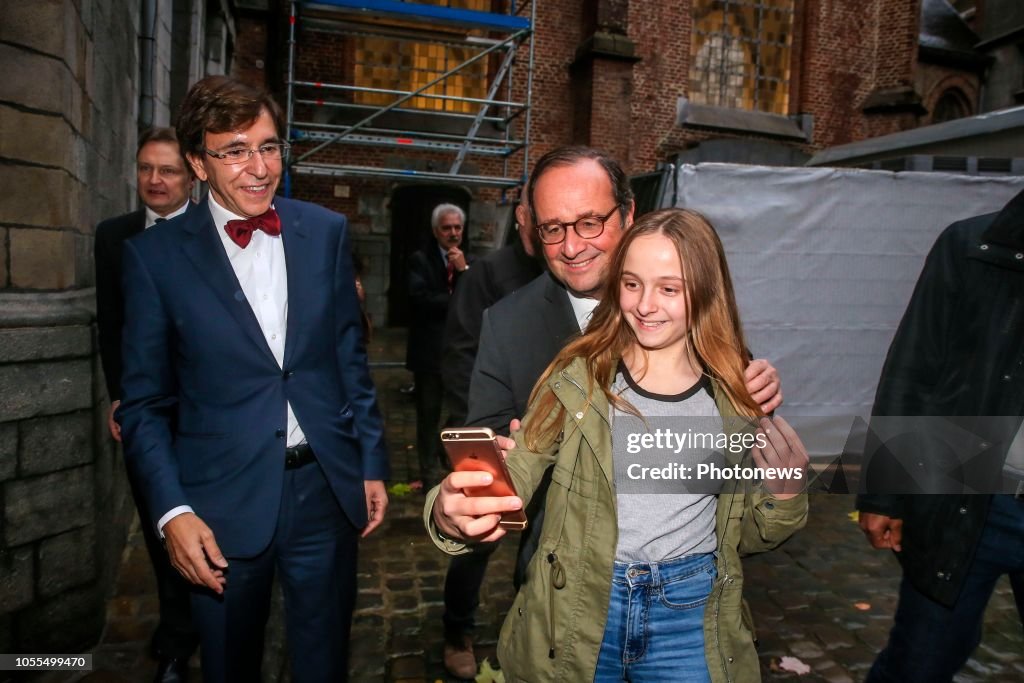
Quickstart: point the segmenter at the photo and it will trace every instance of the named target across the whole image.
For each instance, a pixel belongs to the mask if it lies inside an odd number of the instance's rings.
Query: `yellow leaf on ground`
[[[476,683],[504,683],[504,679],[503,674],[500,669],[496,670],[491,667],[489,659],[485,658],[481,663],[478,675],[475,678]]]
[[[391,496],[400,497],[404,496],[412,492],[413,489],[406,483],[397,483],[387,488],[387,491]]]
[[[859,511],[855,510],[849,513],[848,512],[848,517],[852,522],[857,523],[859,522]]]

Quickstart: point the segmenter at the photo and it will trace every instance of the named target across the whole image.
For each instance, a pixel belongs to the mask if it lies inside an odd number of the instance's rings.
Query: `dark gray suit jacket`
[[[526,286],[544,272],[542,262],[526,253],[518,239],[514,244],[507,246],[476,261],[459,283],[452,296],[445,328],[443,362],[443,379],[449,416],[449,425],[460,426],[466,422],[469,387],[480,340],[483,315],[486,310],[514,292]]]
[[[120,399],[121,393],[120,389],[122,358],[121,341],[124,322],[124,299],[121,280],[122,271],[121,251],[123,243],[128,239],[143,232],[146,220],[145,211],[142,209],[103,221],[96,226],[94,251],[96,287],[98,340],[102,366],[110,400],[114,401]]]
[[[569,339],[580,332],[567,292],[549,273],[545,272],[521,289],[498,302],[484,313],[479,347],[470,383],[467,425],[488,427],[499,434],[508,435],[510,419],[524,417],[532,388],[543,372]]]

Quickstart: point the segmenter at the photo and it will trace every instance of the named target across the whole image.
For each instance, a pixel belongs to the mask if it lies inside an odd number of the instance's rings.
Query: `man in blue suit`
[[[345,217],[316,206],[275,196],[287,148],[282,111],[265,92],[218,75],[198,81],[183,101],[177,128],[182,151],[198,178],[209,184],[209,198],[193,210],[127,241],[123,255],[126,302],[121,418],[128,465],[145,490],[154,523],[164,537],[173,566],[194,584],[193,614],[200,636],[205,681],[257,681],[275,571],[284,591],[293,681],[337,681],[346,679],[348,634],[354,598],[357,542],[380,524],[388,504],[383,481],[389,475],[382,422],[367,367]]]

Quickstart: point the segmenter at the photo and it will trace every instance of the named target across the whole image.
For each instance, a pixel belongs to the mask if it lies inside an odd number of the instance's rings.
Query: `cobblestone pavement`
[[[892,554],[870,550],[850,515],[853,500],[848,496],[814,495],[808,527],[777,551],[745,560],[747,595],[757,622],[763,673],[766,681],[860,681],[886,639],[895,605],[899,571]],[[353,626],[351,664],[354,681],[448,681],[442,665],[442,587],[447,561],[424,536],[420,519],[422,494],[393,495],[386,524],[360,547],[359,598]],[[116,590],[107,607],[107,623],[101,644],[94,649],[94,673],[81,677],[46,676],[45,683],[83,680],[92,683],[149,681],[155,666],[145,652],[156,619],[157,603],[141,536],[136,529],[126,549]],[[404,356],[402,331],[380,330],[371,345],[371,361],[392,363],[374,370],[391,448],[395,483],[416,478],[414,411],[411,397],[398,392],[412,377],[396,362]],[[984,641],[957,681],[997,682],[1024,681],[1024,637],[1007,580],[1001,581],[986,614]],[[510,605],[514,544],[507,544],[494,554],[483,591],[476,652],[494,663],[495,643],[503,615]],[[287,681],[279,599],[268,630],[264,677],[267,682]],[[782,656],[795,657],[810,667],[810,673],[800,677],[777,669]]]

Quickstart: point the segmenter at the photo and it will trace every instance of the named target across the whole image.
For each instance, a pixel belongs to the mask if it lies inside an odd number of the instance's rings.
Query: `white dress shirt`
[[[186,199],[185,203],[179,208],[165,216],[161,216],[147,206],[145,208],[145,222],[144,229],[147,229],[155,225],[158,219],[170,219],[182,214],[186,211],[191,200],[190,199]]]
[[[585,297],[577,295],[567,289],[571,305],[579,327],[581,332],[585,332],[590,321],[594,311],[599,303],[597,299],[590,297]]]
[[[288,302],[287,271],[282,236],[271,236],[260,230],[254,231],[250,242],[244,250],[233,242],[224,229],[227,221],[244,219],[219,205],[211,194],[208,203],[217,233],[243,292],[257,320],[271,351],[279,366],[283,366]],[[305,436],[295,416],[291,404],[287,402],[287,446],[292,447],[305,442]],[[161,517],[157,524],[162,533],[165,524],[177,515],[193,511],[189,505],[174,507]]]

